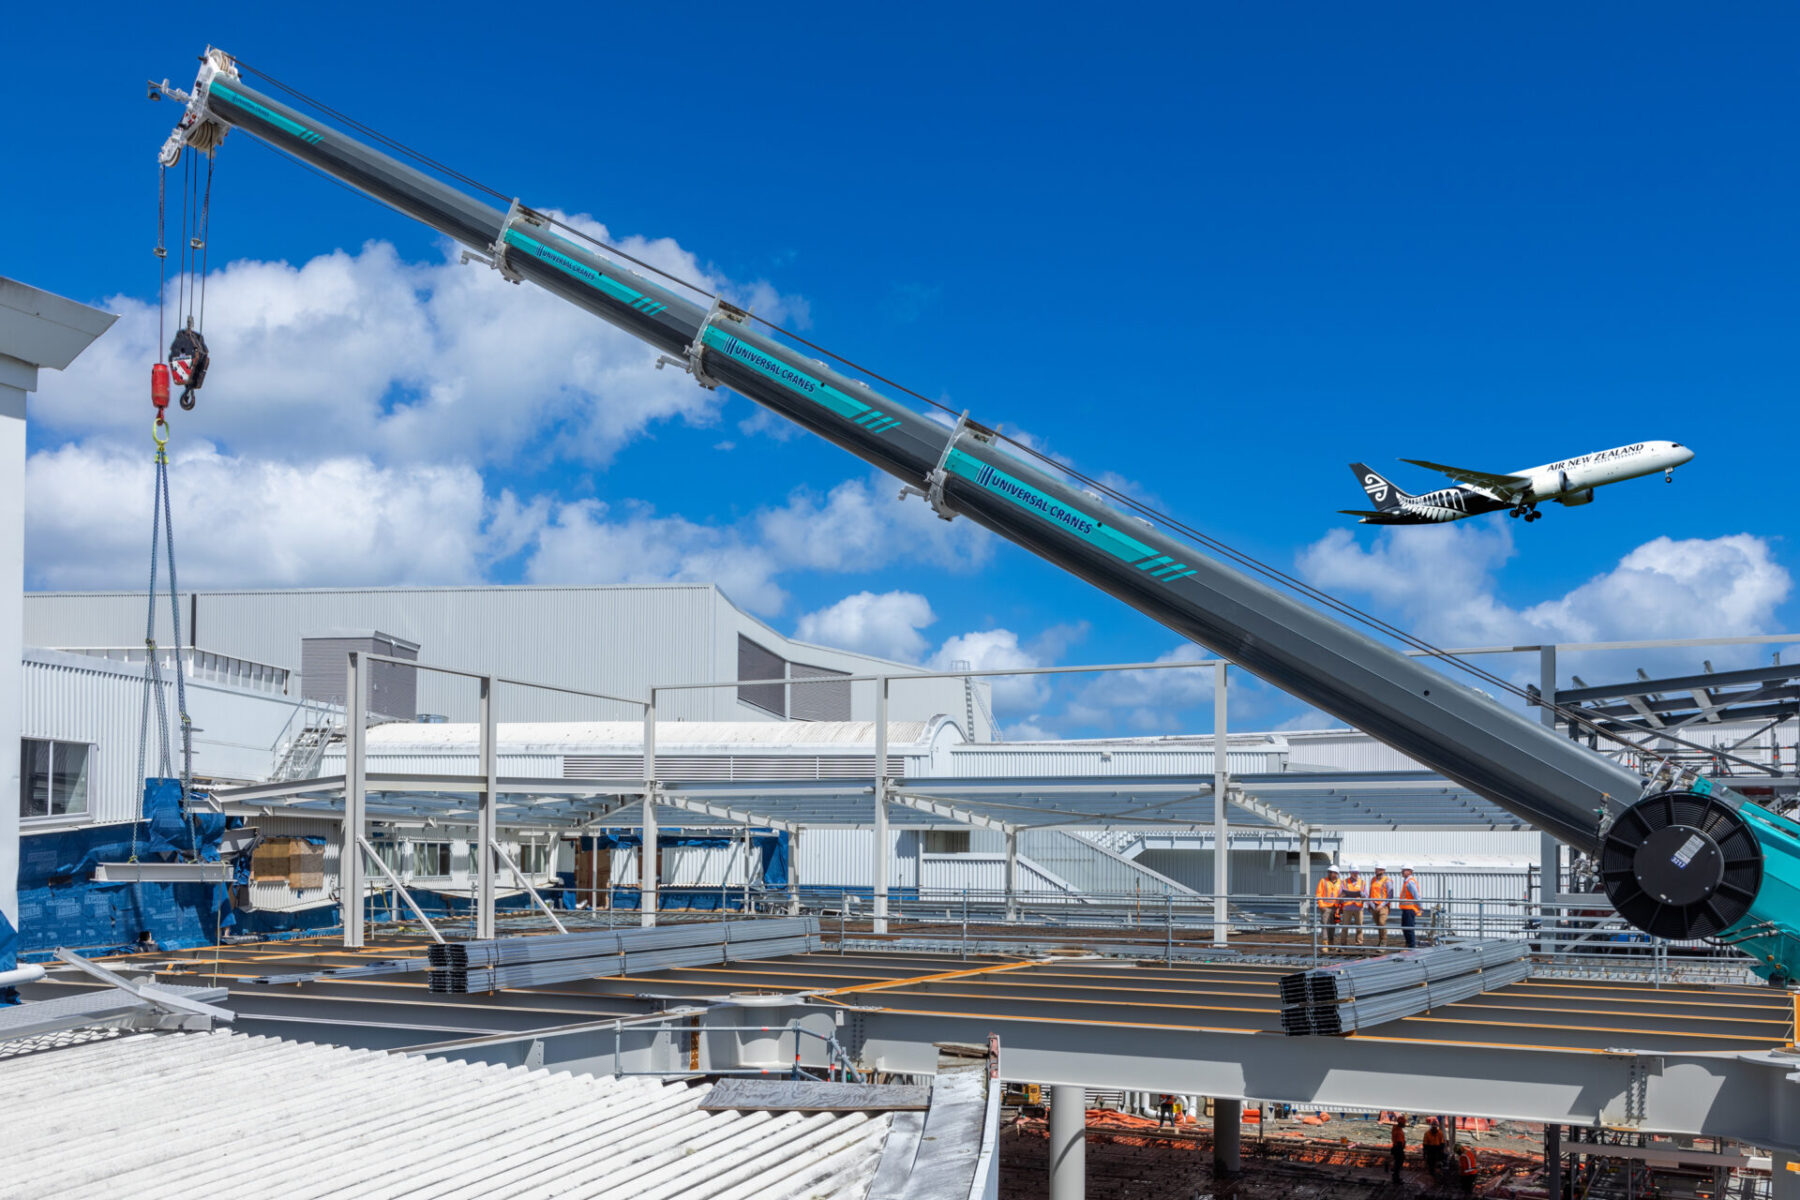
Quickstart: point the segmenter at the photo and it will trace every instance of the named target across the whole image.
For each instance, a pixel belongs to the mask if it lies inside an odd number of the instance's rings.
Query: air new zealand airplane
[[[1404,525],[1448,522],[1503,509],[1530,522],[1542,516],[1536,505],[1549,500],[1568,507],[1590,504],[1597,487],[1660,472],[1671,482],[1673,469],[1693,459],[1693,451],[1676,442],[1656,441],[1623,446],[1505,474],[1474,471],[1421,460],[1401,460],[1442,473],[1459,485],[1419,495],[1407,493],[1361,462],[1350,465],[1374,506],[1374,510],[1339,510],[1367,524]]]

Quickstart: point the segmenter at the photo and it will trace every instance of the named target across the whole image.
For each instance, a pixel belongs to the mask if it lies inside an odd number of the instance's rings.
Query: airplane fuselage
[[[1406,493],[1364,468],[1362,481],[1366,491],[1383,511],[1362,515],[1362,524],[1419,524],[1448,522],[1507,509],[1518,515],[1535,517],[1536,504],[1551,501],[1569,507],[1591,503],[1597,487],[1663,472],[1665,476],[1693,458],[1693,451],[1676,442],[1651,440],[1530,467],[1502,476],[1447,470],[1453,476],[1476,476],[1482,483],[1465,482],[1416,496]]]

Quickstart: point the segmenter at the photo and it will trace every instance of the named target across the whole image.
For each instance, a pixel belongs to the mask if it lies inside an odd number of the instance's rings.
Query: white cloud
[[[968,570],[986,563],[993,551],[993,536],[970,520],[943,521],[917,498],[900,501],[898,481],[878,473],[864,479],[846,480],[821,497],[806,488],[794,491],[783,506],[761,513],[756,520],[757,537],[779,560],[797,567],[830,571],[867,571],[900,559],[956,570]]]
[[[528,515],[510,494],[490,501],[477,471],[460,464],[381,467],[362,457],[340,456],[300,466],[230,456],[208,445],[194,445],[172,454],[172,508],[182,586],[292,586],[321,582],[375,584],[444,583],[478,579],[489,562],[510,552]],[[26,469],[29,582],[42,588],[88,588],[144,585],[154,472],[147,454],[91,445],[71,445],[32,455]]]
[[[1347,531],[1335,530],[1299,555],[1300,574],[1316,586],[1369,599],[1377,614],[1440,646],[1583,642],[1750,635],[1778,630],[1778,609],[1792,590],[1792,579],[1763,539],[1747,534],[1689,539],[1658,537],[1629,552],[1615,564],[1563,595],[1520,608],[1503,601],[1496,573],[1515,554],[1510,527],[1499,525],[1483,529],[1386,530],[1366,548]],[[1652,670],[1692,671],[1702,651],[1635,656],[1628,664],[1614,656],[1579,661],[1568,656],[1559,664],[1565,677],[1571,671],[1617,672],[1640,665]],[[1723,648],[1708,654],[1721,664],[1745,659],[1746,655]]]
[[[948,638],[931,657],[930,664],[936,670],[955,670],[964,662],[972,670],[992,670],[1030,668],[1046,665],[1034,650],[1022,644],[1018,634],[1010,629],[996,628],[965,633]],[[1044,676],[1003,676],[991,678],[995,708],[1028,709],[1041,706],[1049,696],[1049,686]]]
[[[658,421],[714,422],[722,395],[699,388],[683,372],[655,369],[656,349],[536,287],[508,285],[494,270],[458,264],[452,249],[438,263],[406,264],[387,243],[371,242],[354,254],[338,250],[301,264],[241,260],[212,273],[207,282],[205,330],[213,362],[194,416],[175,415],[177,431],[195,427],[233,452],[291,461],[353,452],[398,461],[505,461],[520,453],[545,450],[540,437],[553,428],[556,456],[599,463]],[[144,409],[121,398],[147,398],[146,364],[158,357],[158,314],[154,305],[117,296],[105,305],[122,319],[66,372],[46,374],[32,417],[44,429],[67,435],[138,433]],[[728,294],[778,321],[805,307],[762,282],[741,288],[703,268],[670,239],[625,239],[622,247],[650,263]],[[605,239],[605,227],[578,217],[575,222]]]
[[[924,656],[928,644],[919,631],[937,620],[925,596],[900,590],[878,594],[864,591],[849,596],[825,608],[800,616],[794,635],[801,640],[905,662],[916,662]]]
[[[1085,686],[1067,708],[1067,717],[1078,724],[1110,728],[1119,724],[1141,733],[1175,732],[1191,724],[1187,710],[1200,705],[1210,705],[1213,695],[1213,668],[1197,667],[1107,673]],[[1194,643],[1182,642],[1152,661],[1159,663],[1189,663],[1210,660],[1214,656]],[[1239,682],[1249,678],[1239,671]]]

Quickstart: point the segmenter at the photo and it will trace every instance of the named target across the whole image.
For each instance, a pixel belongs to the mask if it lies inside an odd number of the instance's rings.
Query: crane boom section
[[[707,308],[557,232],[546,218],[516,205],[502,213],[221,73],[204,88],[207,112],[346,182],[498,262],[507,275],[531,281],[688,363],[703,383],[726,385],[931,496],[944,515],[961,514],[1095,585],[1176,632],[1332,716],[1360,729],[1571,845],[1593,852],[1601,814],[1630,804],[1642,790],[1639,777],[1427,666],[1236,570],[995,445],[987,431],[965,423],[950,427],[757,331],[730,306]]]

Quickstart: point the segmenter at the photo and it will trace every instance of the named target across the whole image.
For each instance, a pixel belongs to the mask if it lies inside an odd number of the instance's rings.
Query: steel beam
[[[1212,788],[1214,825],[1213,834],[1213,944],[1222,947],[1227,943],[1229,922],[1228,899],[1230,892],[1230,855],[1226,797],[1229,774],[1228,753],[1227,664],[1221,661],[1214,664],[1214,735],[1213,739],[1214,765]]]

